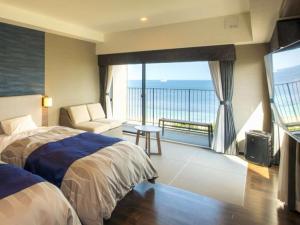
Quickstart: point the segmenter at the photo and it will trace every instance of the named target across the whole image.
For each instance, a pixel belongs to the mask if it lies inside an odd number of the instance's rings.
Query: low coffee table
[[[144,132],[145,134],[145,150],[149,157],[150,157],[150,154],[155,155],[160,155],[162,154],[161,151],[160,134],[161,128],[155,126],[147,125],[143,125],[139,126],[135,126],[136,131],[137,129],[136,141],[136,145],[140,144],[139,143],[139,140],[141,132]],[[150,142],[150,137],[151,133],[156,133],[157,144],[158,148],[158,153],[151,153]]]

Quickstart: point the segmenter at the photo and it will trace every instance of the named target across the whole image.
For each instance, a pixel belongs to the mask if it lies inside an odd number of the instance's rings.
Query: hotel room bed
[[[11,225],[79,225],[81,224],[78,217],[68,201],[65,198],[58,188],[38,176],[34,175],[23,169],[4,163],[0,161],[0,224]]]
[[[60,188],[77,213],[81,221],[85,225],[98,225],[103,223],[103,219],[109,219],[113,210],[118,202],[131,190],[133,186],[146,180],[151,180],[157,178],[157,173],[150,160],[143,150],[139,147],[132,143],[115,138],[107,137],[64,127],[51,127],[47,128],[38,128],[34,130],[10,136],[0,136],[0,151],[2,160],[6,162],[26,169],[31,172],[40,175]]]

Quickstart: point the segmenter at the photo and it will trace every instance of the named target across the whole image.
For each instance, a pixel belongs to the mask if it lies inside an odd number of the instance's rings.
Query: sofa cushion
[[[121,126],[123,122],[118,120],[106,119],[97,119],[92,121],[98,122],[109,125],[110,129],[111,129]]]
[[[92,104],[88,104],[87,106],[89,114],[91,118],[91,120],[102,119],[104,119],[106,117],[103,109],[100,103],[94,103]]]
[[[74,125],[74,128],[91,132],[97,133],[101,133],[106,131],[110,129],[110,126],[107,124],[102,123],[98,122],[88,121],[90,122],[85,122],[79,123]]]
[[[90,116],[88,111],[86,105],[81,105],[77,106],[73,106],[68,109],[68,111],[72,121],[74,124],[78,124],[84,122],[90,121]]]

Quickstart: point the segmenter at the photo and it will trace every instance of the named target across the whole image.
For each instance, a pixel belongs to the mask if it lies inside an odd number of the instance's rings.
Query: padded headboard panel
[[[0,97],[0,121],[16,117],[30,114],[37,125],[37,126],[41,126],[42,124],[42,96],[40,95],[27,95],[29,96],[24,96],[4,97]]]

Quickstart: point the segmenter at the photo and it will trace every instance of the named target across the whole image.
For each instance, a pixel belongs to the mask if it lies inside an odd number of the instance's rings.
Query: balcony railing
[[[300,81],[296,81],[292,82],[280,84],[275,85],[275,96],[274,100],[275,104],[284,123],[288,124],[291,123],[299,122],[300,120],[300,91],[299,93],[300,87]]]
[[[216,118],[217,111],[219,103],[214,91],[215,90],[186,89],[151,88],[146,88],[146,123],[150,123],[157,124],[159,119],[163,117],[165,118],[198,122],[214,123]],[[142,88],[128,88],[127,113],[127,121],[142,121]]]

